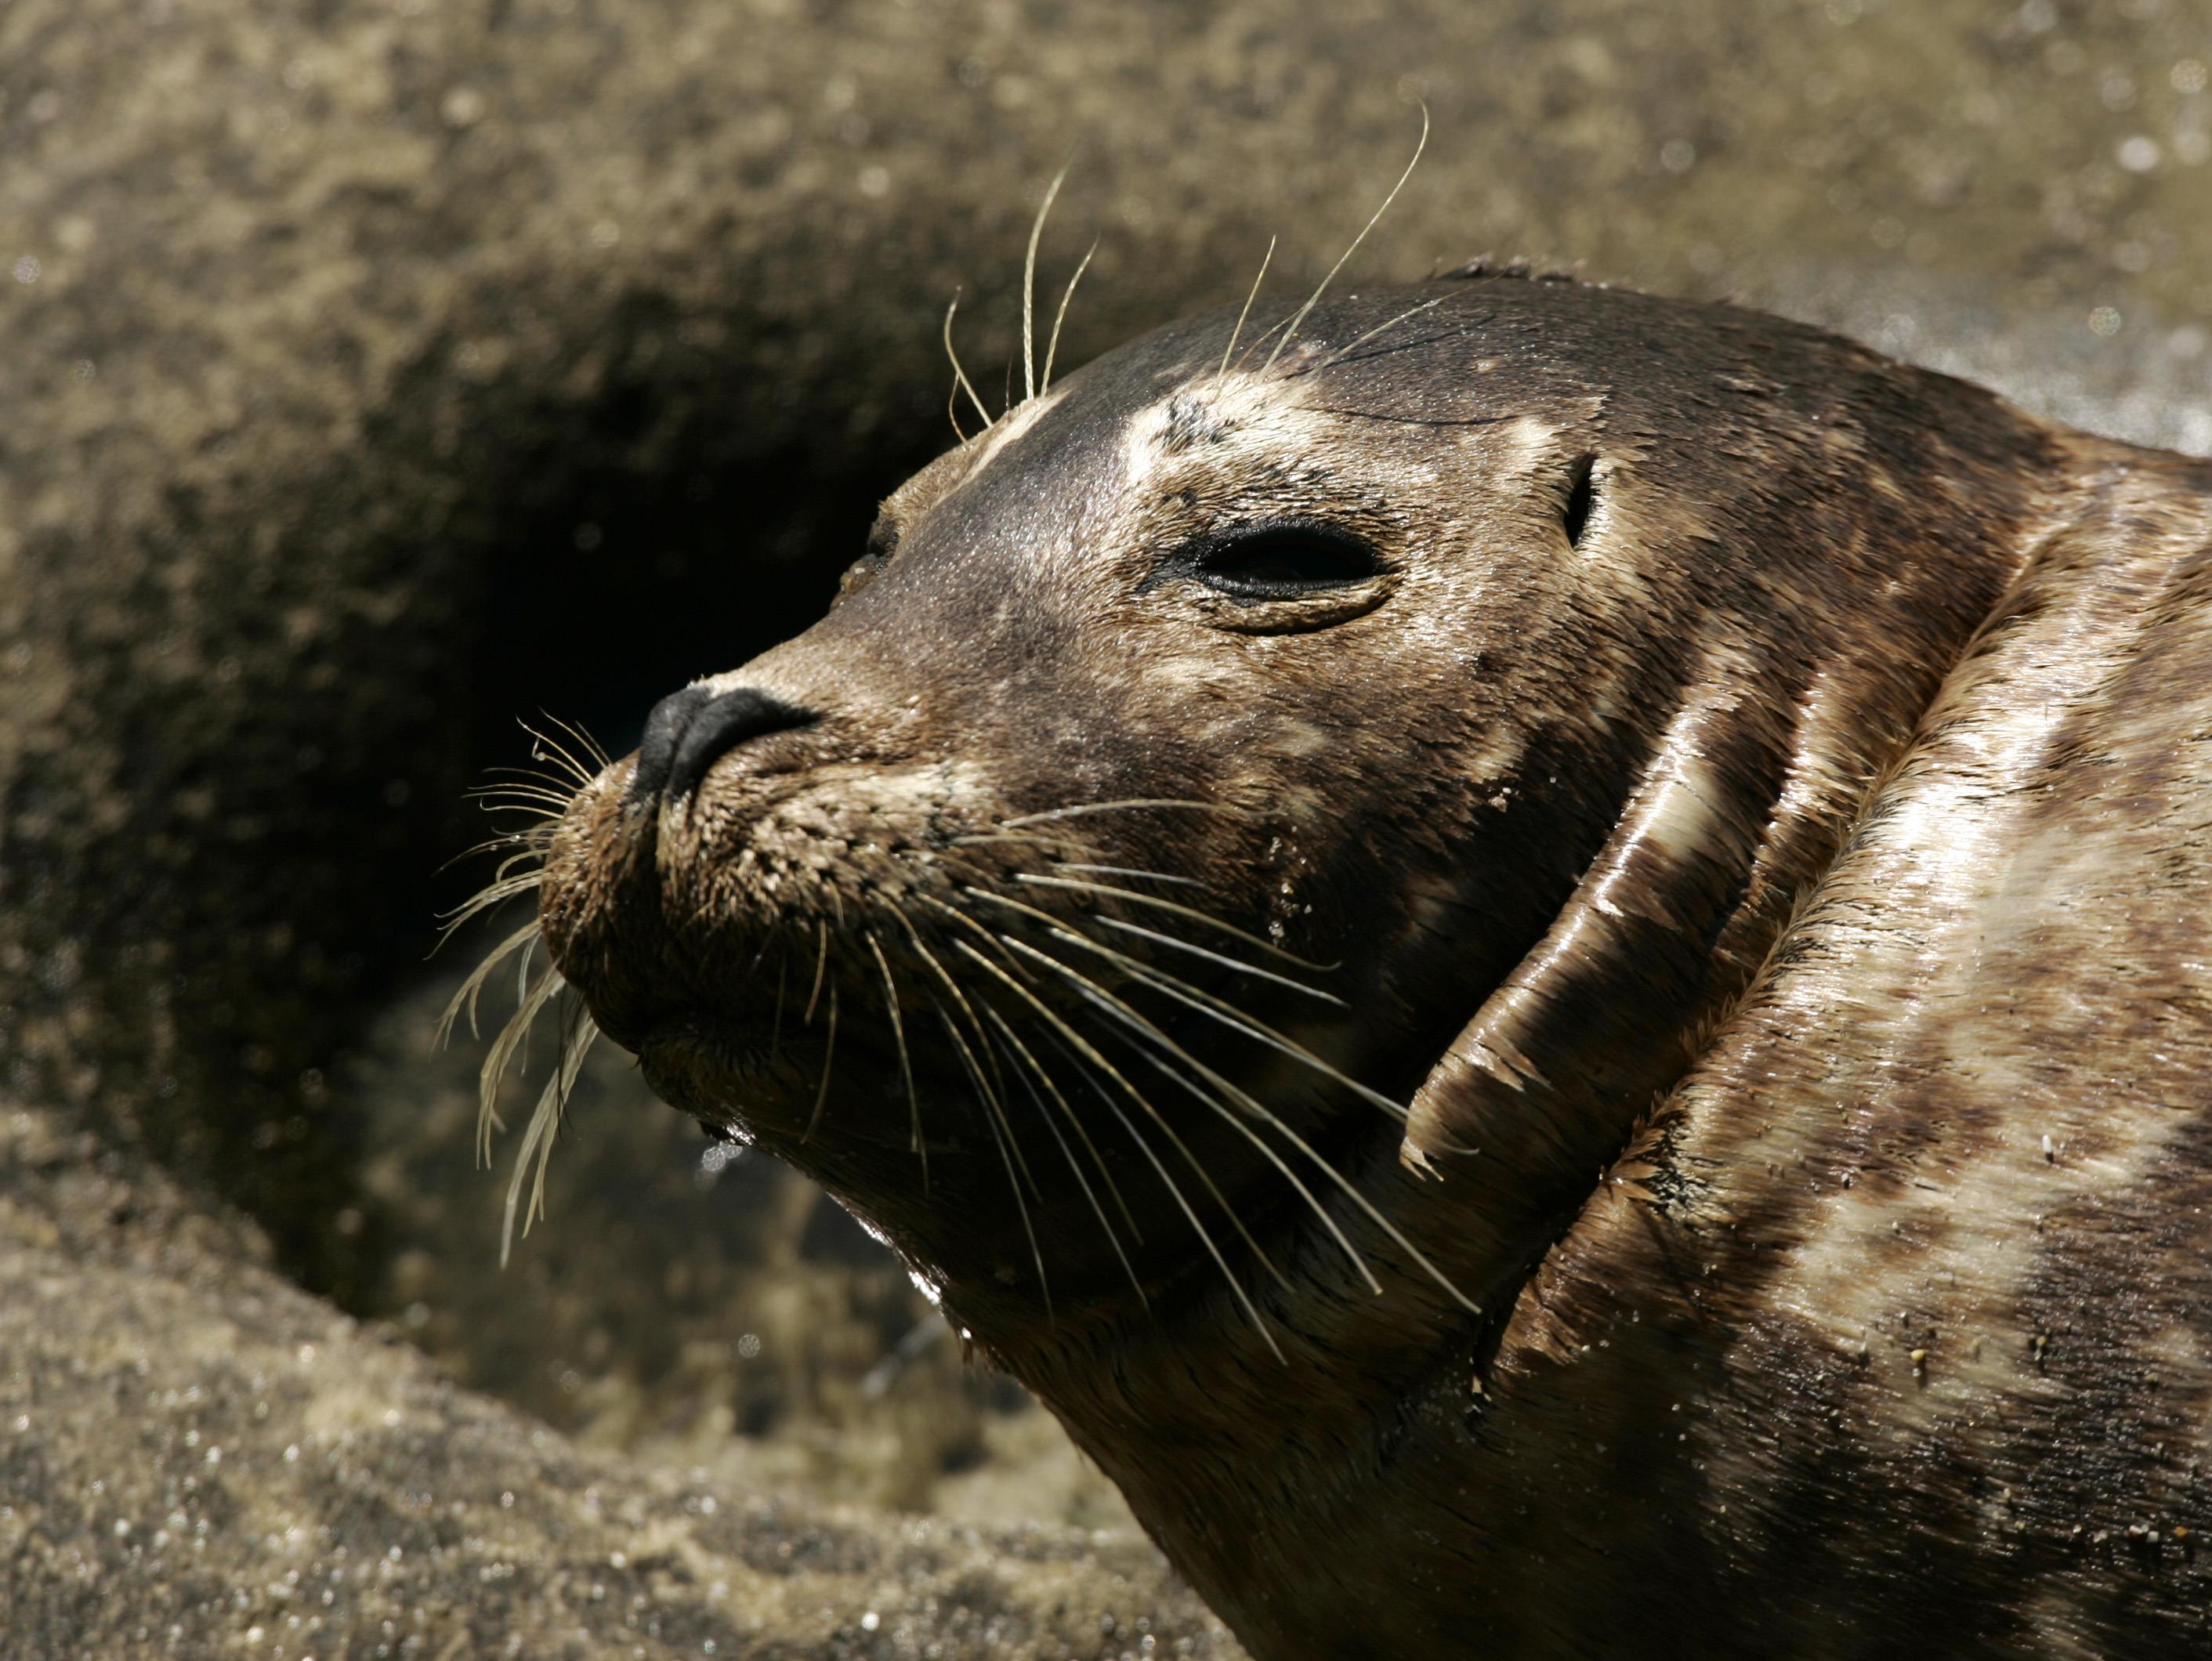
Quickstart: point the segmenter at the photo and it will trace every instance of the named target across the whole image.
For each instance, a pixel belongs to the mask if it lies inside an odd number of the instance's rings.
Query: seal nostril
[[[701,706],[689,708],[659,785],[668,801],[681,802],[693,792],[713,764],[727,751],[752,738],[811,725],[818,718],[814,712],[786,704],[757,689],[743,688],[713,697]],[[641,774],[645,762],[641,751]]]
[[[635,772],[625,800],[634,806],[658,796],[666,783],[679,740],[691,719],[702,708],[714,701],[715,694],[707,687],[692,685],[659,700],[648,715],[640,743]]]

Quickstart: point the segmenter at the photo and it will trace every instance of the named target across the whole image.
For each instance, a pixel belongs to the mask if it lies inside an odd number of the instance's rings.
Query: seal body
[[[1006,415],[896,494],[837,607],[809,633],[665,703],[641,749],[581,789],[550,840],[540,917],[559,970],[670,1101],[808,1169],[900,1250],[977,1349],[1035,1390],[1118,1483],[1166,1552],[1258,1655],[2189,1654],[2212,1640],[2201,1463],[2212,1449],[2212,468],[2045,426],[1978,390],[1759,314],[1481,270],[1255,321],[1206,317],[1133,343]]]

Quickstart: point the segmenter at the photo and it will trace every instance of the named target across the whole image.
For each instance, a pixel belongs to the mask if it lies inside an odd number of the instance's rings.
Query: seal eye
[[[1231,598],[1253,601],[1281,599],[1350,586],[1376,575],[1378,567],[1373,549],[1363,540],[1334,528],[1294,524],[1261,526],[1227,534],[1200,545],[1188,555],[1189,573],[1200,581]]]
[[[836,601],[842,602],[876,575],[891,558],[898,546],[901,534],[897,526],[880,517],[870,531],[862,557],[842,573]]]

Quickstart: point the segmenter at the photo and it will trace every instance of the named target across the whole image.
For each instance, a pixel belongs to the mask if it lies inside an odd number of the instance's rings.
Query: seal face
[[[1924,1300],[1907,1373],[1875,1359],[1899,1276],[1966,1272],[1971,1238],[2026,1254],[2040,1199],[1985,1173],[2021,1157],[2012,1107],[2088,1065],[2094,996],[2010,908],[2051,890],[1986,881],[2017,843],[1987,794],[2061,730],[2021,702],[2028,670],[1990,667],[2042,629],[2063,681],[2155,609],[2199,712],[2212,711],[2204,629],[2205,470],[2045,427],[1985,393],[1769,317],[1481,271],[1325,303],[1241,355],[1225,313],[1133,342],[1009,413],[896,493],[830,615],[803,636],[663,702],[640,749],[582,787],[550,837],[539,915],[558,969],[670,1102],[810,1172],[893,1243],[976,1345],[1048,1403],[1255,1654],[1650,1652],[1899,1642],[2014,1573],[2027,1493],[2071,1525],[2094,1461],[2035,1463],[2035,1437],[2088,1436],[2022,1348],[2013,1291]],[[2200,736],[2125,815],[2187,918],[2102,942],[2109,965],[2160,964],[2171,997],[2203,997],[2208,769]],[[1900,1433],[1980,1510],[1929,1512],[1950,1555],[1800,1583],[1888,1519],[1882,1497],[1824,1477],[1825,1452],[1885,1479]],[[2163,1375],[2211,1388],[2203,1305],[2106,1345],[2161,1347]],[[2037,1583],[2089,1643],[2117,1572],[2076,1554]],[[1986,997],[2000,957],[2013,984],[2063,1008],[2067,1040],[1932,1000]],[[1957,1318],[1989,1334],[1976,1399],[1937,1403]],[[2201,1126],[2206,1038],[2165,1025],[2160,1059]],[[1867,1232],[1946,1205],[1952,1255],[1914,1255]],[[1955,1021],[2003,1066],[1929,1060],[1924,1028]],[[2178,1611],[2204,1609],[2194,1566],[2160,1549]],[[2053,807],[2040,823],[2103,834],[2121,809]],[[2175,1470],[2205,1435],[2185,1411],[2166,1433]],[[2201,1182],[2203,1137],[2157,1149]],[[2132,1114],[2149,1088],[2130,1075],[2105,1087]],[[2011,712],[1983,724],[1991,674]],[[2099,1285],[2094,1248],[2066,1285]]]

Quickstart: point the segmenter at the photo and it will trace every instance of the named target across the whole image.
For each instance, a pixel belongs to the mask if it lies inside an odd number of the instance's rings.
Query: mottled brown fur
[[[1270,371],[1219,362],[1231,319],[1207,317],[1133,343],[1005,417],[906,486],[830,618],[710,688],[753,688],[817,718],[732,749],[689,802],[628,803],[629,761],[583,789],[553,839],[541,911],[557,964],[670,1100],[812,1172],[902,1252],[982,1352],[1030,1385],[1115,1478],[1169,1554],[1259,1655],[2190,1654],[2208,1640],[2198,1468],[2212,1429],[2207,994],[2212,994],[2212,469],[2045,427],[1981,391],[1757,313],[1485,273],[1322,304]],[[1256,601],[1215,581],[1232,533],[1291,517],[1363,539],[1372,573]],[[1163,931],[1334,994],[1330,1005],[1110,924]],[[1327,1064],[1291,1060],[1200,1007],[1227,998]],[[1081,882],[1147,891],[1235,925],[1237,937]],[[1411,1107],[1395,1121],[1336,1075]]]

